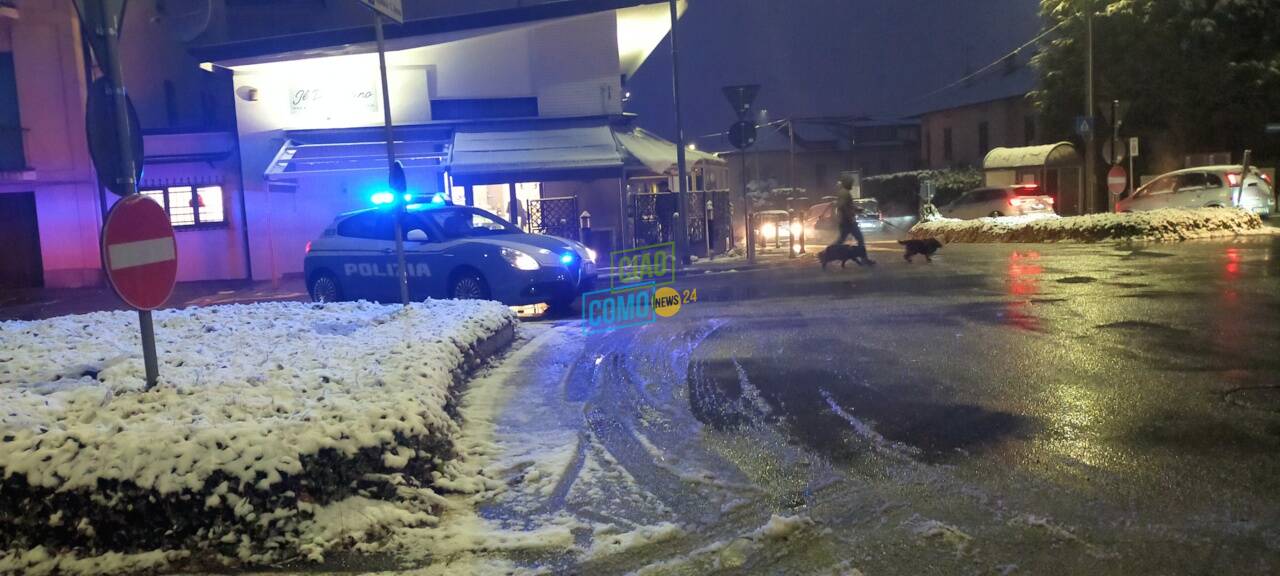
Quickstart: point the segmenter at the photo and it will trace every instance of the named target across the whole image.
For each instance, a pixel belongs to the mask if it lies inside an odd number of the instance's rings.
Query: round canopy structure
[[[1075,166],[1079,164],[1081,160],[1074,146],[1068,142],[1060,142],[1055,144],[1037,146],[1010,148],[996,148],[990,151],[985,158],[983,168],[987,170],[1002,170],[1022,168]]]

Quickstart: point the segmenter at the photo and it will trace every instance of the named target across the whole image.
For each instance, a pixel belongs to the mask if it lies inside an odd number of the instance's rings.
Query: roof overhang
[[[387,51],[397,51],[447,43],[533,25],[541,22],[612,11],[618,15],[619,48],[624,72],[630,67],[633,72],[669,31],[669,14],[666,3],[653,0],[568,0],[514,8],[411,21],[384,29]],[[247,65],[376,52],[375,34],[372,25],[264,38],[191,48],[189,52],[198,62],[230,68]]]

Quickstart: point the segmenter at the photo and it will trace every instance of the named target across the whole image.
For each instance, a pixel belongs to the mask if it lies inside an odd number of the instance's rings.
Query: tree
[[[1091,4],[1094,10],[1095,93],[1099,104],[1118,99],[1131,105],[1124,123],[1124,134],[1145,137],[1144,156],[1155,172],[1180,166],[1183,154],[1225,151],[1238,155],[1245,148],[1253,148],[1261,160],[1280,161],[1280,140],[1263,132],[1267,122],[1280,122],[1280,8],[1277,0],[1041,0],[1041,12],[1046,28],[1062,25],[1046,38],[1033,62],[1040,71],[1042,85],[1032,96],[1041,114],[1046,136],[1062,139],[1074,138],[1073,119],[1084,113],[1085,71],[1085,23],[1082,10]]]

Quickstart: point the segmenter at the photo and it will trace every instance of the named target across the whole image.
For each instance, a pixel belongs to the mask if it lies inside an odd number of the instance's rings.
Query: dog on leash
[[[853,261],[860,266],[874,266],[875,262],[868,257],[866,247],[861,245],[834,244],[825,248],[817,255],[822,267],[825,271],[828,263],[837,261],[841,262],[842,268],[845,268],[847,261]]]
[[[927,262],[932,262],[932,256],[943,246],[941,242],[934,238],[929,238],[925,239],[901,240],[898,242],[905,247],[904,259],[908,262],[913,262],[913,257],[917,255],[924,255]]]

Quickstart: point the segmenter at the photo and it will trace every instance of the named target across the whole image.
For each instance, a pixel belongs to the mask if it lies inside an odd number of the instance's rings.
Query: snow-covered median
[[[1263,221],[1255,214],[1232,208],[1202,208],[1198,209],[1168,209],[1118,214],[1098,214],[1070,217],[1046,215],[988,218],[972,220],[940,219],[919,223],[910,230],[911,239],[935,238],[945,243],[979,243],[1000,242],[1027,243],[1068,241],[1089,242],[1122,240],[1176,241],[1264,232]]]
[[[426,502],[425,513],[402,519],[406,523],[431,522],[432,480],[454,452],[457,387],[483,357],[511,340],[516,318],[504,305],[477,301],[428,301],[405,309],[362,302],[337,304],[269,303],[156,312],[155,316],[162,379],[158,388],[145,393],[136,315],[131,312],[105,312],[28,322],[0,322],[0,569],[0,573],[34,571],[33,549],[85,556],[171,552],[256,562],[319,554],[313,516],[328,504],[350,499],[395,500],[411,497]]]

